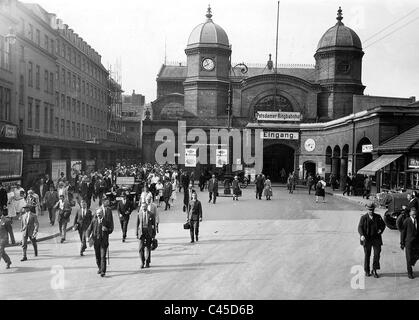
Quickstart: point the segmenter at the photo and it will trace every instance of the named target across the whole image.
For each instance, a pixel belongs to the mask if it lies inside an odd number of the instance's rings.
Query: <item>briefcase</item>
[[[151,249],[151,250],[155,250],[158,246],[158,240],[154,238],[153,240],[152,238]]]
[[[188,222],[186,222],[183,226],[184,229],[190,229],[190,223]]]

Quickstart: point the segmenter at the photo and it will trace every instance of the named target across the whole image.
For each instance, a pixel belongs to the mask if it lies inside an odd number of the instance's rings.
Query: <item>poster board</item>
[[[196,153],[196,149],[188,148],[189,149],[185,149],[185,167],[196,167],[197,161]]]

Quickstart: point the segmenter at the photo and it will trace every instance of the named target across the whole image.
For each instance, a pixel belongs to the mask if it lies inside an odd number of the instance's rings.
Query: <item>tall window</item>
[[[63,94],[61,94],[61,106],[62,110],[65,110],[65,95]]]
[[[45,92],[49,92],[49,73],[46,69],[44,72],[44,90]]]
[[[61,82],[64,87],[65,85],[66,70],[63,68],[62,69],[61,78]]]
[[[44,46],[45,50],[49,51],[49,37],[46,35],[44,35]]]
[[[50,134],[53,134],[54,133],[53,129],[54,131],[54,110],[51,106],[50,111]]]
[[[72,88],[75,89],[76,89],[76,77],[73,73],[72,80],[73,80],[72,83]]]
[[[20,75],[19,80],[19,104],[23,105],[24,103],[24,76],[22,75]]]
[[[66,132],[68,137],[72,136],[70,134],[70,122],[68,119],[66,122]]]
[[[32,98],[28,98],[28,110],[27,127],[28,129],[32,129],[33,113],[33,100]]]
[[[55,105],[58,110],[60,106],[60,99],[59,92],[56,91],[55,94]]]
[[[72,111],[75,116],[76,113],[76,101],[73,97],[72,102]]]
[[[83,123],[81,126],[81,138],[84,139],[85,139],[85,126]]]
[[[64,136],[65,136],[65,120],[63,119],[61,119],[61,135]]]
[[[41,41],[40,30],[37,29],[36,32],[36,42],[39,47],[41,45]]]
[[[0,87],[0,120],[10,120],[10,100],[11,90],[7,88]]]
[[[54,40],[52,39],[50,39],[50,52],[53,53],[54,53]]]
[[[86,104],[82,103],[82,117],[84,118],[86,113],[85,110],[85,105]]]
[[[31,41],[33,41],[33,32],[34,28],[33,30],[33,26],[34,25],[30,24],[29,25],[28,35]]]
[[[81,110],[81,105],[80,101],[77,101],[77,115],[80,116]]]
[[[38,130],[39,132],[40,126],[40,101],[38,100],[36,100],[35,105],[35,130]]]
[[[70,112],[71,110],[71,101],[70,97],[67,97],[67,111]]]
[[[48,133],[48,124],[49,126],[48,117],[49,111],[48,104],[44,102],[44,133]]]
[[[76,134],[77,138],[78,138],[82,137],[80,135],[80,123],[77,123],[77,129],[76,127],[77,131],[76,133],[77,135]]]
[[[69,89],[71,86],[71,72],[69,71],[67,71],[67,85]]]
[[[59,118],[57,117],[55,117],[55,134],[58,135],[59,133]]]
[[[72,137],[76,137],[76,130],[75,123],[73,120],[72,125]]]
[[[36,80],[35,78],[36,84],[36,89],[40,89],[40,66],[38,65],[36,65]]]
[[[53,74],[51,71],[50,73],[49,85],[50,89],[49,90],[51,91],[49,91],[52,95],[54,91],[54,81]]]
[[[27,63],[29,64],[28,75],[28,85],[29,87],[33,87],[33,63],[31,62]]]

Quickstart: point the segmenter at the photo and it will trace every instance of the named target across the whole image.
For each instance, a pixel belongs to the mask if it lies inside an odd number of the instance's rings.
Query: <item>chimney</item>
[[[135,91],[134,89],[132,94],[135,95]]]

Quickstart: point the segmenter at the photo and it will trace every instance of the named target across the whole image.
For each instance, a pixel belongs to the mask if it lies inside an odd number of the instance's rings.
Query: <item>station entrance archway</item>
[[[285,183],[289,173],[294,171],[294,149],[286,145],[282,144],[275,144],[264,147],[263,152],[263,171],[262,171],[265,176],[269,176],[272,182],[280,182]],[[285,177],[281,176],[281,172],[283,168],[285,172]]]

